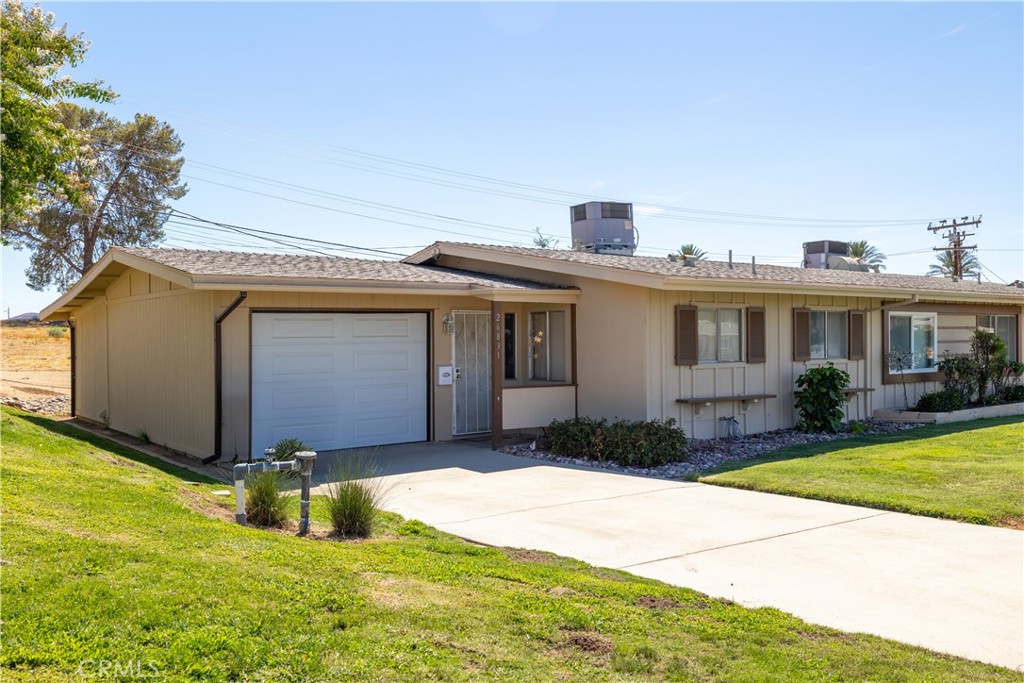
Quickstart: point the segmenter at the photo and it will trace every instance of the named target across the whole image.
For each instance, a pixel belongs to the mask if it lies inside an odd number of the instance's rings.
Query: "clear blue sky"
[[[929,220],[984,214],[976,240],[987,280],[1022,278],[1024,84],[1021,3],[694,4],[114,4],[42,3],[93,45],[76,79],[103,79],[123,96],[108,110],[125,120],[141,110],[172,124],[185,143],[185,174],[192,192],[174,206],[202,218],[293,235],[405,253],[439,239],[529,245],[535,225],[569,245],[568,205],[596,196],[635,202],[642,254],[660,254],[691,241],[720,258],[730,249],[747,261],[798,265],[804,240],[866,238],[889,256],[889,272],[925,273],[941,240],[925,229]],[[23,286],[26,255],[4,247],[2,306],[13,314],[42,309],[58,292],[35,293]],[[249,237],[169,224],[166,245],[274,251],[284,248]]]

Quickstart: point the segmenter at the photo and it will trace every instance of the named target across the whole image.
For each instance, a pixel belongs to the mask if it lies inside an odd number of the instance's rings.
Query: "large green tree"
[[[59,107],[59,123],[80,138],[81,145],[73,158],[63,164],[65,173],[76,180],[74,199],[60,192],[41,191],[40,208],[5,230],[7,237],[16,248],[27,248],[33,251],[27,275],[29,287],[39,290],[55,285],[63,291],[75,283],[110,246],[149,245],[163,238],[163,226],[168,216],[168,200],[182,198],[189,188],[178,181],[184,160],[181,155],[182,143],[170,126],[148,115],[137,114],[132,122],[123,123],[99,111],[64,104]]]
[[[933,276],[952,277],[955,273],[956,267],[954,255],[952,251],[941,251],[936,254],[936,263],[932,264],[929,269],[926,275]],[[962,277],[976,277],[980,274],[981,266],[976,256],[972,252],[966,251],[961,254],[962,262]]]
[[[66,26],[55,26],[54,14],[44,12],[38,7],[24,9],[20,0],[5,0],[0,18],[0,66],[3,70],[0,85],[0,130],[2,137],[0,144],[0,240],[6,242],[8,223],[20,221],[37,207],[37,190],[43,185],[54,191],[73,198],[78,179],[69,176],[66,163],[74,156],[78,141],[61,125],[57,103],[72,98],[82,98],[98,102],[110,101],[116,96],[100,82],[77,82],[59,72],[81,62],[89,46],[80,35],[68,35]]]
[[[885,270],[884,262],[888,258],[875,247],[864,240],[850,242],[851,252],[852,257],[859,259],[869,266],[876,270]]]

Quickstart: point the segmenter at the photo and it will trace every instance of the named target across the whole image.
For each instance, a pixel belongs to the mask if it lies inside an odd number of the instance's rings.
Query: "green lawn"
[[[3,410],[2,509],[2,644],[0,677],[5,681],[138,680],[198,681],[655,680],[1019,681],[1019,673],[965,661],[870,636],[851,635],[808,624],[775,609],[746,609],[687,590],[549,555],[473,546],[417,522],[387,516],[380,538],[352,543],[308,539],[237,526],[221,518],[227,504],[210,494],[222,484],[187,485],[194,476],[46,419]]]
[[[973,523],[1024,528],[1024,423],[1019,416],[923,427],[899,433],[785,448],[752,460],[727,464],[698,479],[702,482],[959,520]]]

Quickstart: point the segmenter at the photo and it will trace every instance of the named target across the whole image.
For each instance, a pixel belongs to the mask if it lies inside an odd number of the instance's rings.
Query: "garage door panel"
[[[252,427],[254,456],[262,453],[264,442],[296,437],[321,450],[426,440],[428,374],[426,314],[316,314],[294,313],[269,314],[253,313],[252,386]]]
[[[367,350],[353,352],[351,366],[353,374],[360,375],[386,373],[406,373],[413,368],[412,351],[403,349],[390,352],[375,351]]]
[[[278,416],[310,414],[327,416],[335,414],[340,406],[337,387],[330,383],[319,386],[308,386],[307,382],[293,388],[274,386],[266,391],[256,392],[259,398],[253,402],[253,418],[266,419]]]
[[[322,344],[333,341],[338,335],[338,321],[334,315],[304,316],[300,319],[295,318],[293,314],[253,314],[253,346],[271,346],[281,341],[287,341],[293,344]]]
[[[289,419],[278,419],[263,432],[265,435],[261,442],[254,442],[255,457],[262,454],[264,449],[272,447],[283,439],[297,438],[314,450],[329,450],[339,437],[337,423],[332,419],[320,421],[312,421],[307,418],[299,418]]]
[[[387,337],[411,338],[412,334],[410,320],[404,317],[388,317],[381,315],[380,317],[364,316],[354,317],[352,321],[352,338],[361,339]]]
[[[412,432],[412,428],[409,418],[405,416],[391,416],[393,417],[365,418],[353,420],[353,429],[356,445],[366,445],[383,443],[391,439],[400,439]]]
[[[354,406],[364,406],[377,404],[390,405],[402,404],[410,407],[418,397],[414,395],[414,387],[408,383],[374,383],[372,384],[353,384],[351,388],[351,399]],[[419,387],[415,387],[415,392],[420,391]]]
[[[333,375],[337,370],[337,355],[333,350],[321,349],[308,351],[294,350],[283,351],[270,348],[254,349],[253,356],[253,362],[266,368],[269,374],[268,380],[281,379],[303,375],[317,376],[326,374]]]

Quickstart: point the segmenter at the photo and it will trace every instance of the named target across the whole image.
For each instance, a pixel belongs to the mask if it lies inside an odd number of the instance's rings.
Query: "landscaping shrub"
[[[850,375],[845,371],[839,369],[829,362],[827,366],[811,368],[797,378],[796,384],[802,391],[797,397],[797,407],[801,415],[798,428],[806,432],[836,432],[841,425],[844,415],[845,396],[843,390],[850,384]]]
[[[246,500],[245,504],[248,523],[258,526],[273,527],[281,527],[287,522],[290,495],[281,491],[281,478],[277,472],[257,472],[248,475],[245,480],[246,494]]]
[[[686,439],[684,430],[676,427],[674,419],[643,421],[618,420],[610,424],[604,419],[597,420],[585,417],[553,422],[545,429],[546,448],[552,453],[600,461],[611,461],[628,466],[646,468],[684,460]]]
[[[584,458],[594,460],[604,460],[603,454],[604,435],[603,431],[607,424],[605,419],[599,420],[587,417],[579,417],[566,420],[558,420],[551,422],[545,430],[545,445],[547,450],[552,453]]]
[[[1024,385],[1018,384],[1014,384],[1009,386],[1004,387],[1001,397],[1003,401],[1008,403],[1019,402],[1024,402]]]
[[[964,405],[964,401],[960,391],[954,388],[948,387],[942,390],[921,395],[916,406],[916,410],[924,412],[949,412],[962,409]]]
[[[994,333],[983,329],[976,329],[971,342],[971,353],[974,361],[977,365],[976,375],[978,391],[978,402],[985,404],[989,385],[997,378],[1003,374],[1008,363],[1005,343]]]
[[[944,374],[944,389],[956,391],[964,405],[969,403],[977,390],[978,384],[977,374],[978,368],[976,361],[970,356],[962,353],[948,356],[937,364],[937,369]]]
[[[372,535],[375,522],[388,489],[378,478],[379,473],[372,456],[364,454],[345,455],[332,472],[333,483],[328,484],[324,505],[335,531],[344,536],[365,538]]]

